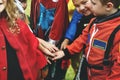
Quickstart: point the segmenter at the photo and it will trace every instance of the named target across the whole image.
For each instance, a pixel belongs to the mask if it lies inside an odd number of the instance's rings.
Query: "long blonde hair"
[[[9,24],[9,27],[15,27],[16,23],[16,19],[18,18],[19,14],[18,15],[18,10],[15,4],[14,0],[7,0],[7,3],[5,9],[3,13],[4,16],[7,20]]]

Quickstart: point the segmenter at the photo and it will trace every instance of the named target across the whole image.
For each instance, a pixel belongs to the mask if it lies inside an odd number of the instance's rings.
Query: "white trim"
[[[48,42],[55,45],[59,42],[55,40],[49,38]]]
[[[96,24],[94,24],[94,29],[90,38],[89,46],[86,58],[87,62],[88,60],[88,56],[89,56],[92,44],[92,40],[95,35],[98,31],[98,28],[96,28]]]

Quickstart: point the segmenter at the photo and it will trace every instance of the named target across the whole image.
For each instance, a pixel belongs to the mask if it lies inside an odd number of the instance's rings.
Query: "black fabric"
[[[87,69],[88,65],[85,57],[82,55],[80,63],[79,68],[76,75],[75,74],[74,80],[88,80],[88,74]]]
[[[17,57],[16,52],[11,46],[5,37],[6,44],[7,54],[7,59],[8,73],[8,78],[7,76],[8,79],[6,80],[24,80],[24,78],[20,67],[19,62]]]
[[[111,15],[107,16],[103,17],[105,16],[102,16],[96,17],[96,19],[95,23],[99,23],[107,21],[113,19],[117,17],[120,17],[120,10],[117,11],[117,12]]]
[[[84,58],[83,61],[81,69],[81,70],[80,74],[81,72],[80,76],[80,80],[88,80],[88,77],[87,66],[88,68],[86,58]]]
[[[65,49],[63,49],[63,51],[65,55],[65,56],[62,58],[67,59],[71,57],[71,55],[67,48]]]
[[[62,59],[57,60],[56,62],[52,62],[52,64],[48,65],[49,67],[49,72],[46,78],[44,79],[47,80],[62,80],[66,77],[65,76],[67,69],[62,69],[61,66]]]
[[[83,16],[81,20],[79,21],[77,25],[77,29],[75,37],[75,40],[81,33],[82,35],[82,32],[83,30],[90,21],[94,16],[92,15],[88,15],[90,16]],[[85,24],[86,24],[86,25],[85,26]]]
[[[120,24],[119,26],[115,28],[113,32],[111,34],[109,38],[106,50],[104,54],[104,58],[103,63],[105,66],[110,65],[111,62],[108,60],[110,56],[109,55],[110,52],[112,47],[115,35],[120,29]]]

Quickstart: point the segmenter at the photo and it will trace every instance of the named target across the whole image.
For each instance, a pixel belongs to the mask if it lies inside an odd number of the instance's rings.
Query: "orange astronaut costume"
[[[107,18],[97,22],[97,21],[93,24],[90,30],[90,33],[89,30],[90,23],[83,31],[82,35],[81,35],[70,45],[66,47],[68,48],[64,50],[65,55],[70,56],[77,52],[80,52],[82,49],[84,44],[86,45],[85,54],[85,56],[87,60],[88,64],[92,65],[93,66],[102,66],[103,69],[96,69],[91,67],[90,69],[88,66],[88,74],[89,80],[120,80],[120,70],[119,72],[120,68],[120,38],[117,36],[120,36],[120,31],[117,32],[114,39],[113,44],[113,46],[110,53],[109,54],[109,59],[111,63],[110,65],[106,66],[103,65],[104,53],[106,49],[108,40],[110,35],[115,28],[120,24],[120,17],[118,17],[120,12],[119,10],[118,12],[114,14],[109,16],[109,19],[107,16]],[[70,54],[66,53],[69,52]],[[91,20],[90,24],[91,22],[92,22]]]

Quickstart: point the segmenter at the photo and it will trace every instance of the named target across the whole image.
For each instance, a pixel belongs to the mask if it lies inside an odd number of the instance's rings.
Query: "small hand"
[[[53,52],[53,53],[59,50],[56,46],[48,42],[43,43],[45,44],[40,44],[43,46],[51,52]]]
[[[46,59],[49,64],[51,64],[51,62],[48,56],[46,56]]]
[[[53,52],[54,56],[52,59],[52,60],[56,61],[54,60],[60,59],[65,56],[64,52],[62,50],[58,51],[54,53]]]
[[[40,43],[39,48],[41,51],[42,49],[42,53],[43,51],[46,56],[54,57],[55,55],[50,51],[42,45]]]
[[[58,49],[55,45],[51,44],[50,43],[43,40],[44,39],[37,38],[40,44],[38,45],[42,45],[44,48],[48,49],[51,53],[52,52],[58,51]]]
[[[62,43],[60,48],[61,50],[67,48],[65,47],[69,44],[69,40],[68,39],[64,39],[64,41]]]

